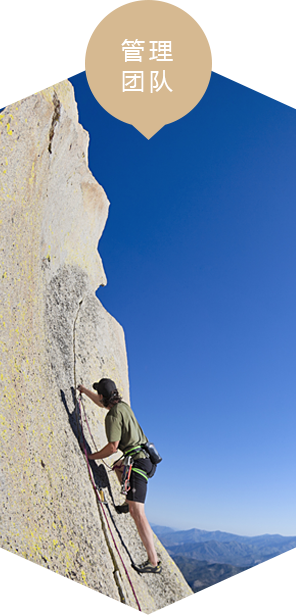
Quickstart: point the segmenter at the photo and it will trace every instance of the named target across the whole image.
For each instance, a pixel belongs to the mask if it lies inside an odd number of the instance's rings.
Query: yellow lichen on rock
[[[0,174],[1,222],[0,226],[1,340],[1,389],[0,434],[2,451],[0,492],[1,530],[0,546],[101,592],[117,600],[120,596],[101,516],[81,449],[74,388],[81,381],[90,386],[95,379],[111,375],[125,399],[129,399],[128,373],[123,330],[98,301],[94,292],[99,285],[106,283],[104,269],[96,248],[107,218],[109,201],[87,167],[88,135],[79,124],[72,85],[65,81],[7,108],[0,117]],[[120,503],[116,477],[106,473],[103,464],[94,468],[96,481],[104,490],[110,524],[114,522],[127,548],[120,547],[123,562],[128,569],[144,612],[148,613],[192,593],[180,573],[159,542],[165,572],[157,579],[142,579],[131,567],[131,559],[142,559],[145,554],[132,520],[126,515],[124,520],[115,514],[114,503]],[[104,411],[89,402],[85,405],[97,447],[105,445]],[[120,558],[118,564],[126,603],[138,608]]]

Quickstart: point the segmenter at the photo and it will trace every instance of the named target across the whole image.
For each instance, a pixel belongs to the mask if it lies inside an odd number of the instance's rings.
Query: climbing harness
[[[146,453],[146,458],[150,457],[151,461],[154,465],[156,465],[162,461],[162,458],[157,451],[153,443],[147,441],[147,442],[138,446],[131,448],[124,452],[124,457],[128,455],[131,455],[132,457],[138,453],[138,452],[143,451]]]
[[[132,468],[132,470],[136,473],[137,473],[146,479],[147,483],[148,482],[148,478],[151,476],[149,475],[144,471],[138,468]]]
[[[118,554],[132,591],[139,611],[142,611],[134,588],[128,572],[120,553],[113,534],[104,508],[100,493],[94,480],[92,472],[87,454],[85,438],[82,423],[82,407],[84,412],[84,416],[86,417],[85,409],[83,403],[81,393],[78,398],[78,402],[79,414],[84,453],[86,460],[90,479],[97,498],[100,514],[103,515],[113,541],[114,546]],[[121,601],[121,602],[127,604],[119,581],[120,573],[114,556],[111,547],[107,533],[104,529],[104,532],[107,544],[114,566],[114,576],[118,589]]]
[[[126,496],[131,487],[130,482],[131,473],[132,471],[140,475],[148,481],[154,474],[156,470],[156,466],[162,459],[155,447],[153,443],[147,442],[147,443],[134,447],[125,451],[123,455],[120,459],[116,461],[111,469],[122,468],[123,465],[123,470],[121,482],[121,494]],[[144,450],[147,458],[150,457],[153,467],[150,473],[148,474],[143,470],[134,466],[134,456],[138,453]],[[124,460],[122,465],[118,465],[118,461],[121,461],[123,458]]]

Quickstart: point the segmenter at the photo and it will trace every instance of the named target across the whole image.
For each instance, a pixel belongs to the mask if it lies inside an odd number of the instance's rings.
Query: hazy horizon
[[[226,530],[222,530],[218,528],[207,530],[196,526],[182,527],[173,527],[154,522],[149,519],[149,522],[153,530],[154,526],[163,527],[167,527],[175,532],[195,530],[209,532],[220,532],[228,534],[232,534],[237,536],[248,537],[253,538],[261,536],[280,536],[284,538],[296,538],[296,534],[294,535],[286,535],[278,533],[268,533],[268,532],[260,534],[250,534],[244,533],[244,534],[232,531]]]

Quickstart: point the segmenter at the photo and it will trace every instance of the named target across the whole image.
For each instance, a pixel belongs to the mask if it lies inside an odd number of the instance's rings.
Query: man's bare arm
[[[88,459],[93,460],[99,459],[103,459],[117,452],[119,441],[114,442],[110,442],[106,445],[101,450],[94,453],[88,455]],[[80,392],[84,394],[100,407],[104,407],[102,401],[102,395],[93,392],[82,385],[80,385],[77,387]]]
[[[77,387],[80,392],[81,393],[85,394],[88,397],[97,405],[101,407],[104,407],[103,404],[100,399],[100,396],[96,393],[88,389],[82,385],[80,385]]]
[[[102,449],[92,454],[88,455],[88,459],[93,460],[99,459],[103,459],[117,452],[119,441],[115,442],[110,442]]]

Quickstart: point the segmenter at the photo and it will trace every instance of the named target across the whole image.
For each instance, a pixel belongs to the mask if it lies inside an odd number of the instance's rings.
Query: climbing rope
[[[85,408],[83,403],[82,402],[82,407],[84,416],[84,419],[86,423],[90,437],[94,446],[95,450],[98,450],[98,448],[96,444],[92,434],[90,428],[86,413]],[[114,469],[114,465],[113,467],[109,466],[103,459],[101,460],[107,468],[111,471]],[[81,402],[82,400],[82,398],[80,396]]]
[[[81,393],[78,398],[78,404],[81,430],[83,442],[83,447],[88,469],[89,476],[94,490],[96,495],[99,507],[100,512],[103,513],[105,520],[113,541],[114,545],[119,557],[131,588],[139,611],[141,611],[140,603],[139,602],[129,574],[121,556],[109,523],[98,489],[95,483],[87,454],[86,446],[86,442],[83,429],[82,422],[82,409],[86,418],[86,414],[81,395]],[[126,603],[119,580],[119,572],[116,561],[111,551],[111,547],[108,543],[108,540],[107,543],[112,560],[115,567],[114,574],[115,578],[119,591],[122,602]],[[106,541],[107,540],[107,536],[105,532]],[[89,431],[91,435],[90,429],[88,424]]]
[[[126,602],[120,583],[120,572],[114,555],[112,549],[107,532],[104,526],[103,519],[104,518],[112,538],[114,545],[122,564],[131,588],[139,611],[142,611],[131,580],[116,543],[106,514],[104,509],[104,505],[101,499],[100,494],[94,480],[92,471],[90,466],[86,448],[86,442],[83,429],[81,408],[83,408],[84,415],[90,436],[94,445],[97,450],[88,422],[81,394],[78,396],[78,405],[76,393],[77,387],[76,362],[76,325],[79,313],[83,300],[81,298],[73,325],[73,358],[74,362],[73,366],[74,370],[74,383],[76,402],[75,410],[77,425],[77,436],[83,441],[81,442],[86,460],[89,475],[97,500],[98,509],[101,517],[102,525],[107,545],[114,567],[114,572],[113,572],[122,604]],[[107,467],[112,470],[104,460],[102,460]]]

